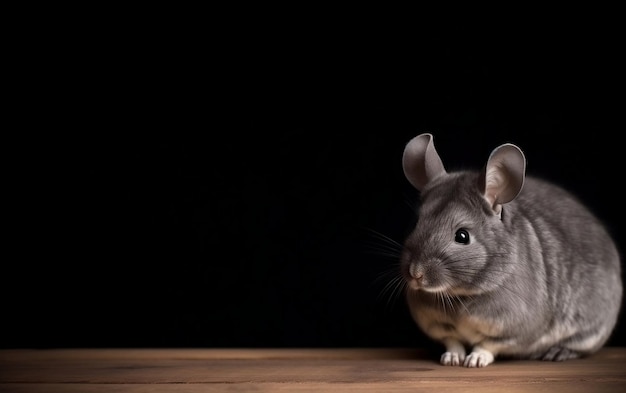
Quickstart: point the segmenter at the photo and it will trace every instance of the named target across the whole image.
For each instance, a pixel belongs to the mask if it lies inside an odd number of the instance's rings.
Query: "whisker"
[[[451,311],[454,313],[456,313],[456,309],[454,306],[454,304],[450,295],[448,292],[443,292],[444,295],[447,302],[450,306]]]
[[[415,198],[407,195],[406,194],[403,200],[405,204],[411,211],[417,217],[416,204]]]
[[[437,300],[441,303],[442,309],[444,313],[444,315],[447,315],[446,303],[444,301],[443,297],[443,293],[441,293],[437,292],[436,295]]]
[[[394,305],[401,296],[405,292],[407,284],[405,280],[401,277],[397,277],[395,281],[396,282],[395,287],[392,291],[387,301],[387,305],[388,307]]]
[[[374,279],[374,283],[375,283],[381,280],[387,280],[396,276],[400,274],[400,264],[399,262],[394,264],[390,267],[383,271]]]
[[[387,307],[392,306],[405,291],[407,284],[399,269],[399,263],[393,268],[387,269],[374,279],[373,283],[378,283],[384,280],[385,283],[377,296],[377,301],[385,298]]]
[[[462,267],[457,266],[452,269],[450,269],[453,273],[457,273],[465,277],[469,277],[473,278],[477,272],[478,273],[483,272],[484,268],[476,268],[468,266]],[[533,278],[532,274],[522,274],[518,272],[510,271],[502,269],[495,269],[491,266],[487,271],[490,273],[501,273],[509,275],[514,277],[521,278]]]
[[[368,246],[366,249],[369,253],[384,257],[393,259],[397,259],[400,258],[400,252],[395,250],[388,249],[382,248],[377,248],[373,246]]]
[[[386,235],[380,232],[370,228],[364,228],[368,231],[369,231],[371,235],[374,235],[374,237],[395,248],[401,249],[402,248],[402,244],[401,243]]]
[[[519,292],[509,287],[496,282],[492,280],[490,281],[486,281],[493,284],[496,284],[497,289],[503,290],[513,295],[518,299],[522,301],[526,306],[532,307],[532,306],[527,299],[523,296],[523,292]],[[472,284],[471,282],[467,282],[463,284],[465,284],[476,287],[476,288],[480,289],[480,287]],[[467,273],[467,277],[474,277],[474,274]]]
[[[364,246],[364,249],[374,254],[390,258],[399,258],[403,249],[403,245],[397,241],[390,237],[380,232],[370,228],[365,228],[373,237],[376,243],[372,244],[368,244]]]
[[[456,295],[454,296],[459,303],[468,314],[469,312],[469,311],[462,299],[459,295]],[[467,296],[471,299],[469,300],[473,300],[473,297],[471,296]]]
[[[389,268],[381,273],[374,280],[372,284],[377,284],[384,280],[385,282],[377,296],[377,300],[386,299],[386,306],[388,307],[394,304],[406,290],[407,284],[400,271],[401,264],[399,262],[403,248],[401,243],[386,235],[374,229],[365,227],[364,229],[371,235],[375,242],[372,244],[367,244],[362,248],[366,251],[376,255],[396,260],[396,262]]]

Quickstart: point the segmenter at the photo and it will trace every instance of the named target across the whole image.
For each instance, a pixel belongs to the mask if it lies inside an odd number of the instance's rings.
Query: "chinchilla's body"
[[[610,337],[620,312],[622,293],[620,257],[616,246],[602,223],[571,194],[559,187],[543,180],[526,176],[524,154],[515,145],[505,144],[494,150],[482,171],[446,172],[432,142],[432,134],[421,134],[407,144],[403,158],[403,167],[408,181],[421,192],[417,225],[405,242],[401,260],[402,273],[406,281],[408,307],[415,321],[426,334],[446,347],[446,351],[441,357],[441,364],[483,368],[500,356],[531,359],[562,360],[588,355],[602,347]],[[466,357],[466,347],[472,350]]]

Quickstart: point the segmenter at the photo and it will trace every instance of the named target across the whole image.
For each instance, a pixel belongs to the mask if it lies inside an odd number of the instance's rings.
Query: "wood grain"
[[[96,349],[0,350],[0,392],[62,392],[66,393],[119,392],[318,392],[322,391],[343,392],[484,392],[585,392],[626,392],[626,348],[606,348],[592,357],[561,362],[501,360],[485,368],[477,369],[440,366],[433,355],[420,350],[406,349],[353,348],[349,349],[304,349]]]

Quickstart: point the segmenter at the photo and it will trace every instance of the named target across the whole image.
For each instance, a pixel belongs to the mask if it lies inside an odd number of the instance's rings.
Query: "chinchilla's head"
[[[422,134],[410,141],[406,146],[403,158],[403,167],[407,179],[420,193],[420,199],[417,224],[405,241],[400,263],[402,274],[409,290],[452,295],[474,295],[484,293],[499,287],[506,276],[513,268],[512,264],[515,259],[513,243],[502,221],[502,206],[515,198],[521,189],[524,181],[525,161],[522,152],[516,147],[509,144],[501,146],[492,153],[487,164],[482,172],[472,171],[446,172],[432,142],[432,134]]]

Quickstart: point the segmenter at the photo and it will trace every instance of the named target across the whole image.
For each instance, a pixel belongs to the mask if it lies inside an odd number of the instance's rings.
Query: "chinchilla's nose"
[[[417,280],[417,282],[421,284],[424,278],[424,273],[423,269],[415,264],[412,264],[409,269],[410,276],[416,280]]]

